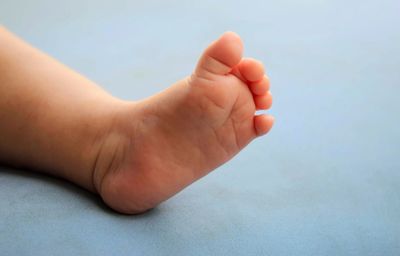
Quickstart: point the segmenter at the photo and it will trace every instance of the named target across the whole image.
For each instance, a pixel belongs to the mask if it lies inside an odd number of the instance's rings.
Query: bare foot
[[[231,32],[227,32],[220,38],[209,46],[205,51],[192,75],[178,82],[166,90],[152,97],[136,103],[127,103],[115,116],[112,127],[108,132],[98,155],[93,176],[94,186],[107,204],[116,210],[125,213],[139,213],[154,207],[175,194],[196,180],[230,159],[256,137],[267,133],[273,125],[273,117],[266,115],[255,116],[256,109],[268,109],[272,103],[272,98],[269,92],[269,82],[261,63],[252,59],[242,59],[243,46],[239,36]]]

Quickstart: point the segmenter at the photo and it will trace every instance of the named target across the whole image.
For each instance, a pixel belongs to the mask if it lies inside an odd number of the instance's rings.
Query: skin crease
[[[225,33],[205,50],[192,74],[152,97],[136,102],[124,101],[113,97],[95,84],[30,46],[0,26],[0,161],[4,164],[40,171],[69,180],[101,196],[106,204],[121,213],[134,214],[151,209],[230,159],[255,138],[265,134],[271,129],[274,119],[268,115],[255,116],[255,110],[271,108],[272,97],[269,91],[269,78],[265,75],[263,65],[257,60],[242,57],[243,45],[239,36],[232,32]]]

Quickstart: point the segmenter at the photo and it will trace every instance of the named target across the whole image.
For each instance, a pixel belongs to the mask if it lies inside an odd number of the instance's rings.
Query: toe
[[[259,115],[254,117],[254,124],[256,135],[259,136],[263,135],[269,132],[269,131],[272,127],[274,122],[274,117],[269,115],[266,115],[262,114],[264,115]]]
[[[256,108],[260,110],[264,110],[269,109],[272,105],[272,94],[269,92],[268,92],[264,95],[260,95],[262,96],[256,95],[254,97],[254,101]]]
[[[195,74],[202,77],[208,74],[224,75],[229,73],[232,69],[235,66],[239,63],[242,57],[243,47],[242,41],[238,35],[232,32],[226,32],[218,39],[209,46],[205,51],[200,59],[195,71]]]
[[[264,77],[259,81],[250,83],[249,86],[249,87],[251,91],[254,95],[260,95],[258,96],[264,95],[269,91],[270,87],[270,83],[269,79],[265,74]]]
[[[241,60],[238,66],[238,70],[239,68],[240,73],[247,81],[252,82],[257,82],[263,79],[264,73],[264,69],[263,64],[259,61],[254,59],[248,58]]]

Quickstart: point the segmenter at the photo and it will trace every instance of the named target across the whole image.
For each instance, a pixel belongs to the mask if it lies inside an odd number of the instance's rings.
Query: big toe
[[[243,44],[240,38],[236,33],[232,32],[225,32],[221,37],[209,45],[209,46],[204,52],[199,61],[195,71],[195,74],[201,77],[206,77],[211,74],[218,75],[224,75],[229,73],[232,69],[235,66],[239,63],[242,57],[243,48]]]

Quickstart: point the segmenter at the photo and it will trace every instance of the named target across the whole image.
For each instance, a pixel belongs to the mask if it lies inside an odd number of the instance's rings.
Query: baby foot
[[[269,81],[260,62],[252,59],[242,59],[243,46],[239,36],[231,32],[227,32],[209,46],[202,55],[193,74],[153,97],[134,103],[127,103],[114,118],[112,127],[105,138],[96,162],[93,177],[94,186],[107,204],[116,210],[125,213],[139,213],[152,208],[177,193],[196,180],[230,159],[256,137],[267,133],[273,125],[273,118],[268,115],[255,115],[256,109],[268,109],[272,103],[272,98],[269,92]]]

